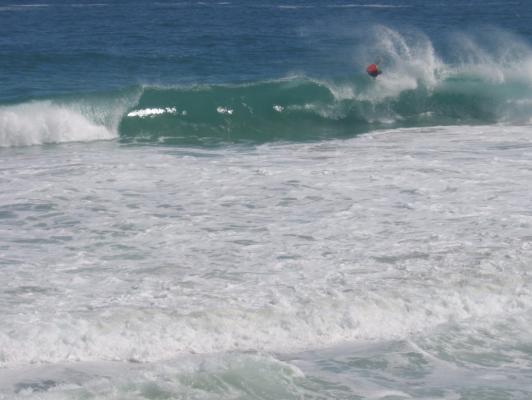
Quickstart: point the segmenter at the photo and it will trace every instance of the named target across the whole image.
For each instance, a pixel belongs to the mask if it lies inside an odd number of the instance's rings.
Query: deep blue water
[[[428,36],[437,50],[446,57],[454,51],[447,38],[460,31],[481,35],[491,29],[502,29],[530,43],[532,32],[532,3],[525,1],[461,1],[455,0],[273,1],[238,0],[224,1],[112,1],[14,1],[4,0],[0,6],[0,101],[12,101],[61,93],[102,90],[141,84],[224,83],[261,80],[299,74],[320,78],[345,78],[363,73],[360,68],[373,60],[361,59],[357,51],[362,45],[371,48],[373,40],[371,26],[378,24],[401,30],[417,30]]]

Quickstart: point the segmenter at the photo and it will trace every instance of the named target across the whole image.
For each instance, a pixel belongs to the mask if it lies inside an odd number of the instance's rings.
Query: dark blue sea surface
[[[502,29],[529,43],[532,33],[532,3],[525,1],[436,0],[358,1],[266,1],[244,0],[198,2],[194,1],[57,1],[37,2],[4,0],[0,6],[0,80],[2,84],[0,99],[9,100],[63,93],[111,89],[141,84],[230,83],[278,78],[293,74],[303,74],[319,78],[354,77],[363,73],[360,67],[374,60],[357,58],[357,49],[362,46],[370,48],[377,39],[371,30],[372,25],[381,24],[397,30],[418,30],[428,36],[436,49],[452,55],[447,36],[460,32],[482,35],[493,29]]]

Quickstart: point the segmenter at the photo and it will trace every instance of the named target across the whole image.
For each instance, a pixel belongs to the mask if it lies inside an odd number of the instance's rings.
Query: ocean
[[[288,399],[475,400],[532,399],[532,2],[521,0],[307,0],[148,1],[0,0],[0,400]],[[374,80],[365,73],[366,65],[377,62],[383,73]]]

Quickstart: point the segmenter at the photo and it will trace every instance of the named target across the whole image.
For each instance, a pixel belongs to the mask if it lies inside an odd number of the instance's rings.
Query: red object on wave
[[[376,64],[370,64],[367,68],[367,72],[370,76],[375,77],[377,77],[381,72]]]

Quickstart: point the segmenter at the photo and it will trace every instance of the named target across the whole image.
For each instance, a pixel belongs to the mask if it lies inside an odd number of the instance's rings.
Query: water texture
[[[469,400],[532,399],[532,220],[530,183],[532,179],[532,7],[526,2],[434,1],[302,2],[215,1],[123,2],[15,1],[0,4],[0,399],[430,399]],[[375,80],[365,74],[365,65],[378,61],[384,73]]]

